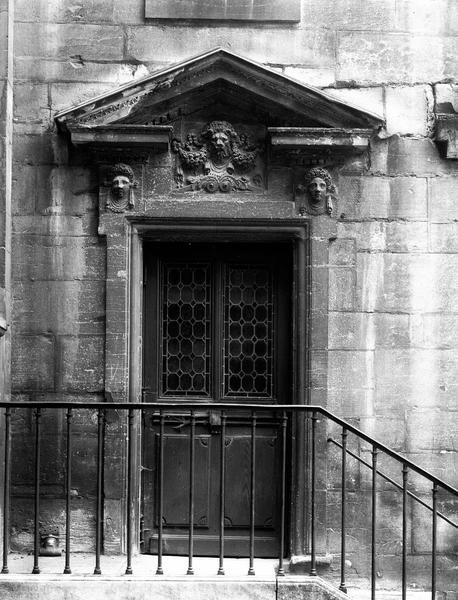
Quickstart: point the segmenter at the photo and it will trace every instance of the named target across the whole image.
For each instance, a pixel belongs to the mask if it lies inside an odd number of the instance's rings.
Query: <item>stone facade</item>
[[[310,402],[323,405],[455,486],[458,475],[457,432],[458,344],[458,205],[456,201],[458,161],[446,158],[434,141],[434,116],[439,104],[457,106],[458,9],[454,0],[302,1],[300,23],[264,23],[144,20],[144,0],[97,0],[77,3],[60,0],[15,1],[15,55],[12,193],[12,346],[11,377],[13,398],[101,400],[106,390],[117,393],[107,378],[119,364],[108,365],[104,353],[124,332],[106,331],[107,315],[126,312],[126,306],[106,297],[107,284],[124,286],[126,247],[99,227],[99,173],[56,131],[55,113],[219,45],[381,117],[387,125],[372,142],[364,160],[348,161],[333,173],[339,192],[331,228],[326,215],[308,216],[313,223],[311,248],[314,271],[311,300]],[[260,203],[243,202],[231,213],[230,201],[208,201],[197,209],[217,219],[223,215],[296,218],[294,183],[300,168],[282,164],[269,171],[269,198]],[[166,200],[171,187],[173,153],[158,158],[150,182],[150,215],[172,219],[184,213],[183,201]],[[0,175],[0,196],[6,207],[0,206],[0,315],[8,256],[8,185],[8,125],[0,121],[0,163],[7,177]],[[397,508],[394,493],[389,488],[380,493],[384,523],[381,577],[391,578],[398,560],[391,527]],[[31,547],[31,522],[27,520],[29,480],[19,473],[14,483],[18,499],[13,542],[17,550]],[[332,475],[320,485],[329,505],[321,524],[321,551],[336,552],[338,525],[334,504],[339,487]],[[79,548],[86,548],[93,526],[88,507],[94,492],[85,476],[76,481]],[[412,507],[411,552],[420,574],[423,567],[425,515]],[[95,440],[96,426],[81,415],[76,437],[87,471],[95,468],[86,440]],[[367,535],[354,530],[354,544],[348,549],[356,570],[363,566]],[[44,500],[45,520],[59,529],[63,500]],[[59,455],[46,476],[49,495],[61,495],[63,482],[58,475]],[[8,102],[10,81],[4,76],[5,54],[0,47],[0,103]],[[45,428],[49,451],[61,434],[63,423],[50,419]],[[440,541],[442,551],[456,551],[456,541],[446,534]],[[6,28],[8,2],[0,3],[0,27]],[[355,468],[355,485],[367,483],[368,473]],[[0,339],[0,357],[8,355],[4,339]],[[113,490],[116,499],[123,490]],[[354,504],[355,515],[362,507]]]

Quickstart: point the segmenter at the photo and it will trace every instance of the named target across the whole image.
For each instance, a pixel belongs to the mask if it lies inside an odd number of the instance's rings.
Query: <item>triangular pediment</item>
[[[116,126],[129,127],[154,126],[170,126],[183,119],[194,120],[229,119],[242,123],[262,125],[268,127],[367,129],[375,130],[383,125],[383,120],[379,117],[335,98],[316,88],[299,82],[245,58],[223,49],[218,48],[162,70],[58,114],[56,120],[60,130],[87,129]]]

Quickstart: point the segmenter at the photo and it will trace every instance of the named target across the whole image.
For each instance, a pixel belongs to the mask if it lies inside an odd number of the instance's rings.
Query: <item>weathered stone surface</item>
[[[15,390],[52,390],[54,387],[55,363],[55,342],[53,337],[45,335],[25,336],[15,335],[12,341],[12,388]]]
[[[329,268],[329,310],[341,310],[345,311],[352,310],[355,306],[356,273],[354,269],[342,267]]]
[[[458,348],[458,314],[449,314],[440,313],[436,314],[411,315],[412,340],[412,344],[417,347],[424,348],[438,348],[445,349]]]
[[[308,2],[304,7],[304,11],[303,18],[306,23],[316,23],[317,26],[326,27],[334,26],[337,30],[378,31],[397,29],[397,23],[396,4],[394,0],[383,0],[380,2],[376,0],[370,0],[366,2],[363,0],[343,0],[343,2],[336,3],[331,0],[326,0],[320,3],[312,2]]]
[[[70,391],[79,392],[96,392],[103,391],[104,387],[104,374],[103,363],[105,342],[103,336],[66,336],[60,338],[60,354],[59,358],[60,362],[58,375],[60,388]]]
[[[50,236],[17,236],[13,236],[13,250],[15,254],[15,269],[12,277],[17,280],[53,280],[60,279],[64,280],[103,279],[106,271],[105,257],[106,251],[103,241],[98,238],[84,237]]]
[[[458,204],[456,201],[456,193],[458,178],[452,177],[439,178],[431,179],[430,183],[431,205],[430,209],[431,213],[431,221],[441,223],[451,221],[455,222],[458,218]]]
[[[53,111],[61,111],[91,99],[97,96],[112,90],[113,84],[108,82],[104,83],[95,82],[88,84],[81,84],[77,86],[73,83],[52,83],[50,86],[50,105]]]
[[[16,23],[15,34],[15,54],[19,57],[31,57],[56,59],[60,58],[66,60],[71,56],[80,56],[82,60],[114,60],[123,58],[123,32],[121,27],[104,25],[80,24],[32,23]],[[53,40],[52,45],[47,41]]]
[[[334,37],[329,31],[314,29],[275,29],[268,27],[261,29],[220,27],[213,29],[206,27],[199,28],[199,35],[192,29],[184,27],[174,27],[174,37],[170,36],[167,30],[159,26],[144,26],[132,27],[128,30],[127,58],[131,59],[176,62],[189,57],[189,48],[193,47],[193,55],[208,50],[211,39],[210,47],[220,46],[224,48],[231,48],[251,59],[266,63],[303,64],[309,66],[327,67],[334,64]]]
[[[397,10],[398,28],[403,31],[418,32],[425,33],[429,35],[442,34],[446,30],[450,7],[447,0],[437,0],[433,3],[423,0],[402,0],[398,3]]]
[[[103,334],[105,329],[104,281],[79,281],[39,280],[39,281],[15,283],[13,303],[14,309],[14,323],[15,331],[19,333],[38,333],[51,332],[55,334],[75,335],[82,334]]]
[[[300,0],[285,0],[281,7],[273,0],[265,0],[260,3],[254,3],[248,0],[234,0],[229,4],[223,1],[207,0],[202,1],[196,0],[189,0],[185,2],[178,0],[145,0],[145,17],[156,19],[201,19],[263,21],[300,21]]]
[[[32,120],[49,122],[51,117],[48,94],[48,86],[44,84],[34,83],[25,83],[23,84],[16,84],[14,90],[14,115],[16,119],[30,121]]]
[[[342,312],[334,313],[330,312],[329,317],[329,349],[370,350],[381,347],[404,348],[410,347],[409,316],[405,315],[374,313],[346,313]]]
[[[32,4],[24,0],[15,0],[15,19],[19,22],[35,22],[44,23],[48,22],[53,23],[73,22],[77,23],[86,22],[108,22],[112,20],[113,6],[113,0],[93,0],[89,3],[79,3],[63,2],[56,0],[36,0]]]
[[[286,67],[284,70],[284,74],[297,80],[305,84],[320,87],[325,87],[335,83],[335,74],[334,69],[311,68],[293,67]]]
[[[353,235],[356,241],[357,251],[379,251],[413,253],[418,252],[424,252],[428,250],[428,228],[426,222],[413,222],[401,221],[397,222],[371,221],[360,223],[339,223],[338,230],[339,236],[345,238],[349,238]]]
[[[342,101],[347,102],[362,109],[377,115],[381,117],[382,119],[385,118],[384,97],[384,91],[382,87],[372,87],[368,88],[336,88],[325,89],[328,93]]]
[[[458,166],[454,164],[454,161],[448,161],[441,159],[438,149],[432,140],[424,138],[419,139],[395,136],[391,136],[389,143],[389,149],[387,165],[387,171],[389,175],[435,175],[453,173],[458,172]]]
[[[353,32],[343,31],[339,37],[337,54],[338,58],[338,80],[345,81],[354,81],[358,83],[381,83],[386,82],[407,83],[435,81],[443,76],[444,71],[443,56],[443,41],[438,37],[415,35],[409,35],[401,33]]]
[[[405,87],[394,86],[385,88],[386,122],[387,135],[397,134],[406,135],[419,135],[426,136],[431,132],[433,124],[433,114],[434,100],[431,86],[407,86]]]
[[[455,297],[458,290],[458,278],[456,271],[458,264],[458,255],[452,254],[445,255],[427,254],[410,255],[406,254],[370,254],[362,253],[358,255],[357,301],[363,311],[404,312],[411,312],[420,311],[425,312],[454,311],[456,307]]]

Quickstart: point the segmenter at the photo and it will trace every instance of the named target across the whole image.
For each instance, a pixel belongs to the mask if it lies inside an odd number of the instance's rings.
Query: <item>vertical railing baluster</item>
[[[226,466],[225,443],[226,421],[226,416],[223,410],[221,414],[220,452],[220,521],[219,544],[219,566],[217,574],[220,575],[225,575],[224,566],[224,558],[225,516],[225,476]]]
[[[39,561],[40,536],[39,525],[40,495],[40,461],[41,443],[40,439],[41,423],[41,408],[37,408],[35,414],[35,491],[34,514],[34,562],[32,574],[40,574]]]
[[[406,574],[407,562],[407,493],[408,471],[406,464],[403,464],[402,474],[403,478],[402,499],[402,600],[406,600],[407,586]]]
[[[8,562],[9,542],[10,516],[10,503],[11,481],[11,439],[10,427],[11,419],[11,408],[7,406],[5,413],[5,437],[4,460],[4,501],[3,508],[4,512],[3,517],[3,559],[2,574],[9,574]]]
[[[103,508],[102,504],[103,500],[102,496],[103,476],[103,438],[104,418],[105,416],[104,409],[100,408],[98,410],[97,448],[97,480],[96,503],[96,538],[95,542],[96,558],[96,562],[94,572],[97,575],[101,574],[100,559],[101,551],[102,529],[102,512]]]
[[[345,577],[346,544],[346,466],[347,444],[347,437],[348,433],[345,427],[342,430],[342,450],[341,461],[342,465],[341,468],[341,580],[339,588],[342,592],[347,593]]]
[[[279,559],[279,563],[277,575],[280,576],[285,576],[284,565],[284,551],[285,529],[286,490],[286,439],[287,415],[285,411],[283,411],[281,425],[281,468],[280,513],[280,538]]]
[[[432,562],[431,569],[432,567],[431,578],[431,600],[435,600],[436,596],[436,569],[437,547],[437,496],[438,486],[434,481],[432,491]]]
[[[317,576],[316,565],[316,525],[315,521],[316,517],[315,515],[316,493],[316,427],[317,417],[315,412],[313,412],[311,422],[312,422],[311,435],[311,510],[311,553],[310,576]]]
[[[195,458],[194,454],[195,450],[195,423],[196,419],[194,411],[191,411],[190,448],[190,473],[189,496],[189,532],[188,555],[188,564],[187,575],[194,575],[193,562],[194,540],[194,478]]]
[[[252,412],[251,417],[251,450],[250,473],[250,527],[249,550],[249,564],[248,575],[255,575],[254,565],[255,521],[255,488],[256,466],[256,422],[257,420],[255,412]]]
[[[377,510],[376,512],[377,504],[376,500],[377,468],[377,461],[378,449],[374,444],[372,447],[372,491],[371,495],[372,501],[371,530],[371,600],[375,600],[375,596],[376,588],[375,590],[376,578],[376,522]]]
[[[127,553],[127,561],[125,574],[130,576],[133,572],[132,567],[132,537],[133,501],[132,494],[133,488],[132,484],[134,452],[133,446],[134,442],[134,413],[133,409],[129,409],[128,414],[128,455],[127,460],[128,464],[127,475],[127,497],[126,510],[127,508],[126,521],[127,529],[126,533]]]
[[[157,566],[156,575],[163,575],[163,504],[164,492],[163,488],[164,480],[164,425],[165,419],[162,409],[160,413],[159,451],[159,470],[158,493],[158,543]]]
[[[70,541],[71,519],[71,467],[72,445],[72,436],[71,432],[72,426],[72,409],[68,408],[66,412],[67,426],[66,462],[66,520],[65,543],[65,561],[64,574],[71,574],[70,559]]]

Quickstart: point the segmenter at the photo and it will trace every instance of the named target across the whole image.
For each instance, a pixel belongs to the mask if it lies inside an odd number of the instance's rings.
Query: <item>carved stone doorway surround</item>
[[[107,394],[113,401],[140,401],[142,384],[142,244],[144,239],[220,241],[287,241],[295,246],[293,298],[294,332],[293,346],[294,402],[326,403],[326,368],[329,241],[336,238],[336,218],[339,214],[338,179],[341,168],[362,172],[366,166],[370,139],[383,124],[381,119],[233,53],[218,48],[158,72],[56,116],[57,127],[70,143],[70,163],[99,169],[99,232],[107,241],[105,383]],[[114,417],[106,425],[105,469],[104,548],[107,553],[125,550],[126,514],[134,514],[139,543],[139,503],[140,439],[137,433],[133,489],[137,491],[133,507],[126,507],[126,457],[123,452],[127,424]],[[289,554],[304,554],[307,550],[307,433],[300,427],[296,433],[291,492]],[[325,508],[319,514],[318,551],[325,551]],[[319,505],[325,507],[325,482],[319,482]]]

